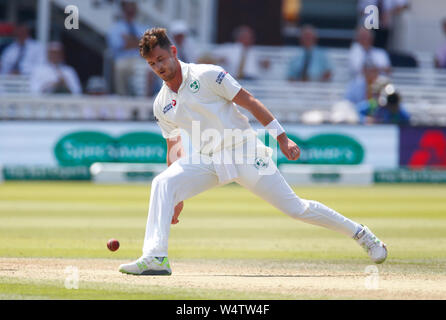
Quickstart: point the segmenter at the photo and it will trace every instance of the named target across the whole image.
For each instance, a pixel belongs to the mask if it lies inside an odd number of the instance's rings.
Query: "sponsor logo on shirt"
[[[172,103],[170,103],[163,108],[163,112],[164,114],[166,113],[176,105],[176,99],[175,101],[173,98]]]
[[[222,73],[221,71],[217,77],[216,82],[219,84],[221,84],[224,78],[228,72],[226,71],[222,71]]]
[[[173,108],[173,107],[172,103],[170,103],[163,108],[163,112],[164,114],[168,112],[169,110]]]
[[[189,89],[194,93],[198,92],[200,87],[200,84],[198,80],[192,80],[189,84]]]

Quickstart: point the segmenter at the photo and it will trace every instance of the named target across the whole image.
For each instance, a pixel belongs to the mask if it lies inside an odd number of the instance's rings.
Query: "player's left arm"
[[[248,110],[263,126],[267,127],[274,123],[279,123],[275,119],[271,112],[267,109],[265,105],[246,90],[242,87],[239,92],[235,96],[232,101],[238,105]],[[300,155],[300,150],[298,146],[292,140],[288,138],[285,132],[281,132],[276,138],[279,144],[281,150],[288,160],[297,160]]]

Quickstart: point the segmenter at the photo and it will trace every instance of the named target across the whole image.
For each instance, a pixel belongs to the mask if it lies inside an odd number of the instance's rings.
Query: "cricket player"
[[[153,179],[152,183],[148,216],[142,256],[134,262],[120,265],[119,272],[137,275],[171,275],[171,270],[168,259],[168,240],[171,224],[176,224],[185,200],[213,187],[235,182],[267,201],[290,217],[339,232],[353,239],[365,249],[371,259],[376,263],[383,263],[387,256],[386,245],[374,235],[368,228],[345,217],[339,213],[316,201],[302,199],[297,196],[281,175],[271,157],[271,149],[267,147],[258,139],[247,118],[239,111],[239,107],[247,109],[277,141],[281,151],[290,160],[297,160],[300,155],[300,148],[288,137],[280,124],[266,107],[239,84],[233,77],[218,66],[201,64],[188,64],[178,60],[176,47],[171,43],[164,28],[153,28],[146,31],[139,43],[140,53],[152,69],[164,82],[154,102],[153,110],[158,124],[167,143],[167,169]],[[180,129],[186,130],[197,150],[186,156],[181,140]]]

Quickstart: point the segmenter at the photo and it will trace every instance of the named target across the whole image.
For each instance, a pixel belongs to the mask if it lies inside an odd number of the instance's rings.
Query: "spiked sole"
[[[132,273],[127,271],[123,269],[120,269],[119,272],[130,275],[139,275],[148,276],[153,275],[166,276],[170,276],[171,274],[171,272],[167,270],[146,270],[141,273]]]
[[[171,274],[172,273],[167,270],[146,270],[142,272],[142,275],[155,275],[170,276]]]

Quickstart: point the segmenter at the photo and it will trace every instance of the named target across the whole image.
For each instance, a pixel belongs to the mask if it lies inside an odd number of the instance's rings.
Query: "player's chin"
[[[168,81],[174,78],[174,77],[170,72],[169,74],[166,70],[165,72],[161,73],[158,74],[160,78],[164,81]]]

